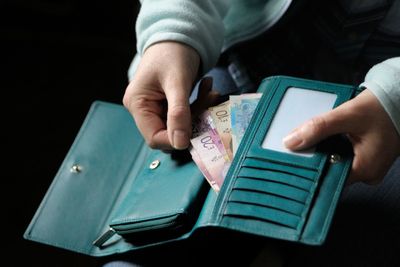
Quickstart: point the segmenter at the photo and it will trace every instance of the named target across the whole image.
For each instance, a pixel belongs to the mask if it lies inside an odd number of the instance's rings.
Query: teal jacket
[[[236,43],[250,39],[271,28],[284,14],[292,2],[292,0],[169,0],[141,0],[142,5],[136,23],[137,53],[130,67],[128,74],[131,79],[139,61],[146,48],[155,43],[163,41],[175,41],[184,43],[194,48],[199,53],[202,63],[202,71],[205,73],[215,65],[221,53]],[[400,135],[400,57],[395,57],[376,65],[370,69],[361,85],[371,90],[388,113]],[[385,21],[389,28],[392,25],[400,25],[400,13],[390,21]],[[400,11],[400,1],[395,1],[391,13]]]

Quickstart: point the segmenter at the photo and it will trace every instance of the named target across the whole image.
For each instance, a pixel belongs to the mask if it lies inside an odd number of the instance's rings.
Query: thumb
[[[294,150],[299,150],[308,148],[316,144],[322,140],[330,136],[341,133],[348,133],[351,127],[351,119],[346,111],[346,107],[344,105],[330,111],[319,116],[315,117],[293,130],[290,134],[283,138],[283,142],[285,146],[289,149]]]
[[[168,105],[167,120],[167,127],[168,137],[171,144],[174,148],[180,150],[185,149],[189,146],[190,142],[189,138],[191,134],[191,114],[189,104],[189,97],[190,85],[185,85],[185,83],[173,84],[166,87],[165,92]]]

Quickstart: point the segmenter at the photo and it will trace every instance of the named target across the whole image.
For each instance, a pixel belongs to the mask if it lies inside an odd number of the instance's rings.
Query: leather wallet
[[[76,138],[24,235],[26,239],[93,256],[103,256],[135,250],[188,238],[201,229],[220,228],[256,235],[321,246],[326,237],[343,187],[351,166],[353,157],[351,145],[344,136],[339,135],[326,139],[310,151],[296,152],[287,151],[278,142],[288,129],[307,117],[335,107],[355,96],[360,90],[353,86],[282,76],[274,76],[264,79],[258,90],[263,94],[233,160],[222,187],[218,194],[211,189],[187,152],[167,153],[151,149],[146,145],[131,116],[123,106],[99,101],[94,102]]]

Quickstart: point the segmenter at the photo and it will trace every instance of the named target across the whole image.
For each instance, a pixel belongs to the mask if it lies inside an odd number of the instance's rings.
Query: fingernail
[[[302,139],[300,137],[298,133],[298,131],[295,131],[293,132],[287,136],[283,138],[283,143],[286,147],[290,149],[294,149],[298,148],[301,143],[302,143]]]
[[[173,143],[174,144],[172,144],[174,148],[180,150],[185,149],[187,148],[189,144],[188,143],[189,139],[187,133],[181,130],[175,130],[173,133],[173,139],[172,137]]]

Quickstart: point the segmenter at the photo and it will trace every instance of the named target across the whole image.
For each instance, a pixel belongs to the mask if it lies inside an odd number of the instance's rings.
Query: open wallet
[[[307,151],[295,152],[287,150],[282,144],[282,138],[305,120],[331,109],[354,97],[361,89],[353,86],[282,76],[272,76],[263,80],[258,89],[263,94],[226,175],[223,185],[218,193],[211,189],[186,150],[170,153],[150,149],[146,144],[128,111],[120,105],[98,101],[94,102],[76,138],[24,235],[26,239],[93,256],[103,256],[130,251],[189,238],[200,229],[207,232],[209,228],[237,231],[242,233],[320,246],[326,238],[343,187],[350,170],[353,157],[351,144],[344,135],[330,137]]]

